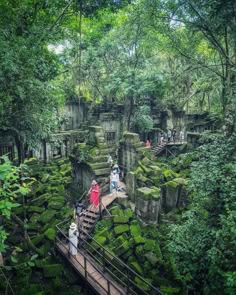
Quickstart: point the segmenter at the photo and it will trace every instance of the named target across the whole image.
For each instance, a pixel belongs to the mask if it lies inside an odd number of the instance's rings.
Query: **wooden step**
[[[81,220],[86,223],[90,223],[94,224],[96,221],[96,219],[85,217]]]

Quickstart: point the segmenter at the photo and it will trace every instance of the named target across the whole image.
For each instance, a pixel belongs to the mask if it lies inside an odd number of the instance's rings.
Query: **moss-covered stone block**
[[[122,259],[126,261],[133,253],[133,249],[132,248],[130,249],[129,247],[129,250],[121,255]]]
[[[134,271],[143,276],[144,275],[143,270],[140,264],[136,261],[133,262],[132,263],[131,261],[130,266]]]
[[[165,167],[162,171],[164,176],[167,182],[168,181],[173,180],[173,179],[178,177],[178,174],[173,171],[173,170],[166,168]]]
[[[125,224],[123,225],[119,225],[114,227],[114,231],[116,235],[117,235],[121,234],[125,232],[129,232],[129,225]]]
[[[151,251],[155,249],[156,245],[156,244],[155,240],[150,239],[146,239],[145,241],[144,248],[145,251]]]
[[[147,284],[144,282],[146,281],[151,284],[152,282],[152,280],[148,279],[145,278],[145,281],[141,280],[139,277],[135,277],[134,282],[135,280],[135,282],[138,286],[139,288],[145,291],[147,291],[151,290],[151,287]]]
[[[115,216],[113,220],[116,225],[118,223],[123,224],[127,224],[129,221],[129,216]]]
[[[154,253],[150,252],[149,252],[144,255],[147,259],[152,265],[153,266],[155,266],[159,260]]]
[[[129,250],[129,240],[128,242],[127,240],[123,242],[119,247],[115,249],[115,253],[119,256],[120,256]]]
[[[102,245],[106,245],[105,244],[107,240],[107,238],[103,236],[98,236],[96,239],[97,242]]]
[[[152,165],[153,161],[152,163],[152,159],[151,161],[148,157],[144,157],[141,161],[141,162],[144,166],[148,166]]]
[[[136,223],[132,223],[130,226],[130,230],[131,234],[133,237],[140,236],[142,231],[141,232],[141,228],[138,222],[134,222]]]
[[[52,241],[55,239],[56,233],[55,229],[53,228],[48,228],[44,234],[44,236],[48,239]]]
[[[139,165],[137,169],[135,169],[134,174],[137,176],[144,173],[144,171]]]
[[[137,197],[145,200],[150,200],[152,197],[153,190],[147,187],[140,187],[142,188],[138,188],[136,191]]]
[[[145,238],[144,238],[140,236],[137,236],[133,237],[133,238],[135,245],[144,244],[145,242]]]
[[[132,208],[127,208],[129,209],[124,210],[125,217],[126,216],[130,218],[132,218],[134,216],[134,212],[130,209]]]
[[[43,267],[43,271],[44,277],[48,278],[55,277],[62,275],[63,269],[63,265],[59,264],[54,264],[52,265],[47,265]]]
[[[132,143],[139,142],[140,142],[140,139],[138,134],[136,133],[125,132],[123,135],[125,141],[134,142]]]

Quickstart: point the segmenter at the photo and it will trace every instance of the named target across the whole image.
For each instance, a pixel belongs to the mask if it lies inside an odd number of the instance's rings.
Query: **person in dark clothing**
[[[176,131],[175,127],[172,131],[173,142],[175,143],[176,137]]]
[[[74,218],[77,224],[78,225],[79,225],[80,219],[81,216],[83,211],[84,211],[86,207],[82,202],[78,202],[78,200],[74,206]]]

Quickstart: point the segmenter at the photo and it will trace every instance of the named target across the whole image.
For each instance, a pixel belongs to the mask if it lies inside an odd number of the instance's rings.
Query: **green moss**
[[[105,245],[105,244],[107,240],[107,238],[103,236],[100,236],[96,237],[96,240],[99,244],[104,245]],[[100,246],[95,246],[95,248],[98,248]],[[96,243],[95,243],[96,245],[98,244]]]
[[[129,243],[127,240],[125,241],[117,248],[115,250],[116,255],[120,256],[125,253],[129,250]]]
[[[144,238],[140,236],[135,236],[137,237],[133,237],[135,245],[144,244],[145,243],[145,239]]]
[[[115,216],[113,220],[115,222],[113,223],[118,223],[125,224],[129,222],[129,217],[127,216]]]
[[[145,200],[147,200],[151,199],[152,193],[153,192],[152,189],[151,189],[147,187],[141,187],[143,188],[139,188],[136,190],[137,196],[137,197],[141,198]]]
[[[149,239],[145,239],[145,243],[144,248],[145,251],[150,251],[154,250],[154,249],[156,245],[156,244],[155,240]]]
[[[135,223],[134,223],[130,225],[130,230],[131,234],[133,237],[138,236],[142,235],[141,234],[141,228],[139,224],[137,223],[139,222]]]
[[[57,264],[53,264],[55,265],[47,265],[43,267],[43,272],[45,277],[47,278],[60,276],[62,274],[63,270],[63,265]]]
[[[147,157],[144,157],[141,162],[144,166],[148,166],[152,165],[152,161]]]
[[[114,231],[116,235],[118,235],[122,233],[130,231],[129,230],[129,225],[125,224],[123,225],[121,225],[114,227]]]
[[[182,185],[183,186],[187,184],[187,180],[184,178],[182,178],[178,177],[180,178],[175,178],[174,180],[178,185]]]
[[[134,172],[134,173],[136,176],[140,174],[143,174],[144,170],[139,166],[138,167]]]
[[[47,229],[47,230],[44,234],[45,237],[52,241],[55,239],[56,233],[54,228],[51,228]]]
[[[175,189],[176,187],[177,189],[178,183],[173,180],[171,181],[169,181],[164,184],[166,187]]]
[[[150,252],[149,252],[144,255],[153,267],[154,266],[155,266],[159,260],[154,253]]]
[[[129,208],[125,210],[124,209],[125,216],[129,216],[127,217],[132,218],[134,216],[134,212]]]
[[[135,277],[134,281],[135,281],[139,288],[145,291],[148,291],[152,288],[148,287],[150,286],[148,285],[138,277]],[[151,284],[152,282],[152,280],[144,278],[146,279],[144,280]]]
[[[169,169],[164,168],[163,170],[163,174],[166,180],[168,181],[172,180],[177,177],[178,177],[178,174],[173,171]]]
[[[179,294],[180,290],[180,288],[176,288],[161,286],[160,288],[161,292],[162,292],[167,295],[178,294]]]
[[[143,276],[143,272],[142,268],[138,262],[136,260],[135,262],[131,262],[130,265],[133,270],[139,274]]]

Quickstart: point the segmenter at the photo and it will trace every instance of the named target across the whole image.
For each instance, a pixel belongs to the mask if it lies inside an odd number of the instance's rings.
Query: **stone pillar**
[[[151,188],[145,187],[141,187],[143,188],[138,188],[136,191],[136,198],[135,203],[136,205],[135,210],[137,215],[140,219],[146,223],[150,224],[154,224],[158,223],[159,215],[161,208],[161,191],[160,189],[156,187]]]
[[[133,172],[129,172],[126,177],[126,190],[129,197],[132,202],[135,202],[135,195],[136,185],[136,181],[135,174]]]
[[[102,127],[100,126],[90,126],[89,129],[89,136],[88,143],[91,145],[97,146],[101,146],[105,144],[104,132]]]

